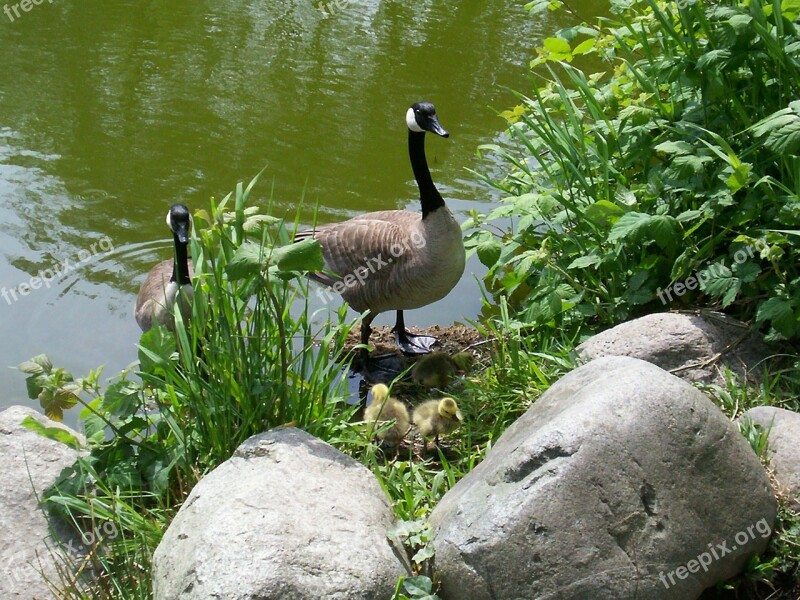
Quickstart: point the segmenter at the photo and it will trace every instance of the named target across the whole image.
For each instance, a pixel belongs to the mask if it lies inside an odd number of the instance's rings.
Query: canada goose
[[[188,320],[191,312],[191,304],[193,297],[193,290],[190,279],[193,274],[192,266],[188,258],[187,249],[191,226],[191,217],[187,207],[178,203],[171,207],[167,214],[166,221],[173,234],[175,254],[174,259],[169,259],[161,262],[151,269],[139,291],[135,309],[135,318],[142,331],[147,331],[155,324],[166,326],[170,330],[174,329],[173,308],[177,299],[183,320]]]
[[[445,397],[440,400],[429,400],[417,406],[413,412],[413,422],[419,432],[427,439],[434,435],[434,443],[438,444],[438,438],[440,434],[448,434],[457,429],[463,420],[463,416],[455,400],[449,397]]]
[[[443,352],[433,352],[419,359],[414,366],[411,372],[412,377],[415,382],[428,388],[444,388],[450,383],[458,371],[466,371],[470,368],[472,361],[472,355],[466,352],[461,352],[451,356]]]
[[[450,135],[439,123],[434,105],[428,102],[417,102],[409,108],[406,115],[410,163],[420,192],[421,213],[399,210],[370,212],[345,221],[298,233],[294,239],[316,238],[322,244],[326,273],[313,273],[312,278],[333,288],[358,312],[370,311],[361,322],[361,343],[367,345],[372,330],[370,324],[379,313],[390,310],[398,311],[394,330],[399,347],[408,354],[425,354],[436,341],[433,337],[412,335],[405,330],[403,310],[422,307],[441,299],[453,289],[462,276],[465,265],[465,251],[460,227],[433,183],[426,159],[424,145],[426,130],[445,138]]]
[[[395,420],[394,425],[384,431],[378,433],[378,438],[393,446],[397,446],[403,439],[410,425],[408,410],[402,402],[389,396],[389,390],[385,384],[377,384],[372,387],[372,401],[364,412],[364,420],[372,425],[373,430],[378,428],[388,421]]]

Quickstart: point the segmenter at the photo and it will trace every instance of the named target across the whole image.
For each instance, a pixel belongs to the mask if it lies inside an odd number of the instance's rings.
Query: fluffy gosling
[[[377,384],[372,387],[372,401],[364,413],[364,420],[371,425],[373,430],[378,429],[385,423],[394,420],[394,424],[387,429],[380,431],[377,435],[380,440],[391,446],[397,446],[403,439],[410,425],[409,413],[404,403],[389,396],[389,388],[383,384]]]
[[[446,435],[457,429],[463,420],[463,416],[455,400],[449,397],[445,397],[440,400],[429,400],[416,407],[413,413],[413,423],[424,438],[429,439],[433,435],[435,444],[438,444],[439,435]]]
[[[452,357],[443,352],[436,352],[425,356],[418,360],[412,370],[412,377],[415,382],[427,388],[444,388],[449,385],[458,371],[467,371],[471,366],[473,359],[472,355],[466,352],[461,352],[454,355]]]

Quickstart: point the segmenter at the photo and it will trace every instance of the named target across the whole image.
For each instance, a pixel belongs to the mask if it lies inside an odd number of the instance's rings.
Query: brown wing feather
[[[135,318],[142,331],[148,331],[154,324],[153,318],[155,317],[155,322],[161,325],[167,324],[169,315],[165,309],[166,299],[166,290],[172,275],[174,264],[174,259],[168,259],[159,263],[150,270],[138,293],[135,309]],[[194,277],[192,261],[188,261],[189,273],[190,278]]]
[[[360,311],[383,306],[391,296],[393,287],[397,284],[411,262],[413,253],[405,251],[414,247],[410,233],[421,220],[421,214],[405,211],[379,211],[358,216],[345,222],[326,225],[313,230],[299,233],[294,240],[314,238],[322,244],[327,273],[314,273],[312,278],[332,287],[341,282],[344,286],[343,296],[355,310]],[[358,278],[360,273],[364,284],[348,285]]]

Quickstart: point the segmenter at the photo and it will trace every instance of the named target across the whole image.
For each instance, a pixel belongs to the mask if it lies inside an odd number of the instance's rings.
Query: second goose
[[[371,323],[379,313],[390,310],[398,311],[394,329],[398,345],[406,354],[428,353],[436,338],[409,334],[405,328],[403,311],[428,305],[446,296],[460,280],[465,266],[465,252],[461,229],[433,182],[425,154],[425,133],[430,132],[443,137],[450,136],[439,122],[434,105],[428,102],[417,102],[408,109],[406,116],[409,156],[420,195],[421,212],[394,210],[370,212],[340,223],[330,224],[296,234],[296,240],[315,237],[323,247],[326,272],[312,275],[315,280],[332,287],[358,312],[370,311],[361,322],[361,343],[367,344],[372,330]]]
[[[191,284],[192,266],[188,256],[188,245],[191,227],[191,216],[187,207],[180,204],[172,205],[165,220],[173,235],[174,245],[174,258],[163,261],[152,268],[148,274],[138,293],[135,311],[135,318],[143,332],[158,324],[174,331],[174,305],[178,305],[183,320],[187,321],[191,313],[191,303],[193,299],[193,289]]]

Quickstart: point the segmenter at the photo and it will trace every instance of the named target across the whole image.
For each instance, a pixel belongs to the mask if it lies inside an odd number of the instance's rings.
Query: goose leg
[[[354,371],[360,373],[367,382],[374,383],[380,382],[389,384],[402,372],[403,368],[398,355],[394,353],[389,353],[371,357],[368,346],[370,336],[372,332],[371,324],[377,314],[369,314],[362,319],[360,343],[364,346],[359,351],[358,360],[354,362],[352,366]]]
[[[372,332],[371,323],[374,319],[374,315],[370,314],[362,319],[361,328],[361,336],[360,343],[364,345],[368,345],[370,336]]]
[[[410,333],[405,329],[403,311],[398,309],[396,325],[393,329],[398,347],[406,354],[425,354],[430,352],[433,345],[437,340],[433,336],[415,335]]]

